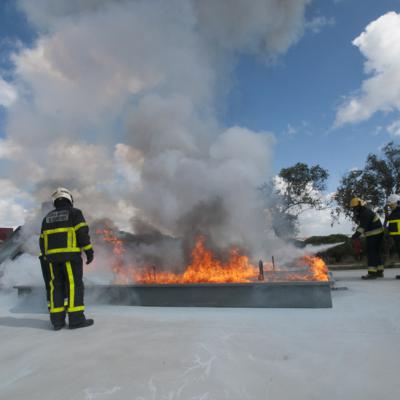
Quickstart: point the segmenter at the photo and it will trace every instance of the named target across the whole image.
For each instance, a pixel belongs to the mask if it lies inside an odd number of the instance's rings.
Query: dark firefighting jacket
[[[397,206],[391,213],[387,218],[387,228],[391,236],[400,235],[400,206]]]
[[[380,219],[378,215],[367,207],[361,206],[360,208],[360,212],[357,218],[359,225],[353,237],[356,238],[362,235],[368,237],[378,235],[383,233],[383,227]]]
[[[81,251],[88,251],[92,250],[89,233],[89,229],[82,214],[81,210],[74,208],[70,205],[63,204],[47,214],[44,218],[42,224],[39,242],[41,253],[49,262],[63,262],[81,258]]]

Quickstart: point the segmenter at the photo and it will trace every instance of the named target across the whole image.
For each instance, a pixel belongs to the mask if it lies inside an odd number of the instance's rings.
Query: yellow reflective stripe
[[[85,306],[78,306],[74,307],[70,307],[68,308],[68,312],[74,312],[83,311],[85,310]]]
[[[400,220],[389,220],[388,222],[389,226],[390,224],[397,225],[395,231],[389,231],[389,234],[392,236],[396,235],[400,235]]]
[[[384,229],[382,228],[378,228],[370,231],[365,232],[365,236],[367,237],[376,235],[380,234],[384,232]]]
[[[87,227],[88,226],[86,222],[83,222],[78,224],[73,227],[73,242],[72,247],[76,247],[77,246],[76,237],[76,233],[79,229],[83,227]]]
[[[50,313],[58,313],[66,311],[64,306],[58,307],[54,307],[54,285],[53,280],[54,282],[54,277],[53,264],[51,263],[49,263],[51,279],[50,282],[50,304],[48,304],[49,310],[50,308]]]
[[[368,272],[376,273],[377,272],[377,268],[375,267],[369,267],[368,270]]]
[[[43,234],[46,235],[58,233],[68,232],[74,229],[71,227],[64,227],[62,228],[58,228],[46,230],[43,231]]]
[[[68,310],[70,310],[72,308],[74,308],[75,298],[75,285],[74,278],[70,261],[67,261],[66,264],[67,273],[68,277],[69,285],[69,306]]]
[[[46,253],[46,255],[61,253],[72,252],[81,252],[81,249],[76,247],[72,247],[74,248],[60,248],[49,250]]]
[[[87,227],[88,226],[86,222],[83,222],[78,224],[73,227],[74,231],[74,238],[73,247],[76,247],[77,243],[76,242],[76,230],[77,232],[80,228],[85,227]]]
[[[52,234],[63,233],[67,233],[67,245],[69,248],[76,247],[76,245],[73,246],[73,238],[71,234],[75,235],[75,232],[73,228],[69,227],[62,227],[64,228],[59,228],[44,230],[42,234],[44,239],[44,242],[45,254],[53,254],[61,251],[57,251],[55,253],[52,249],[48,251],[48,236]]]
[[[83,222],[81,223],[80,223],[74,226],[73,229],[76,231],[83,227],[88,226],[87,223]]]
[[[44,235],[42,234],[40,234],[40,238],[43,239],[44,237]]]
[[[87,245],[81,248],[84,250],[84,251],[92,249],[94,247],[90,244],[88,245]]]
[[[70,245],[68,245],[72,248],[77,248],[76,239],[76,235],[75,230],[71,230],[70,235]]]
[[[50,281],[50,310],[54,308],[54,282],[53,284],[54,279],[53,264],[51,263],[49,263],[50,273],[51,278]]]
[[[44,235],[44,244],[45,254],[47,253],[48,245],[48,236],[46,235]]]
[[[63,252],[80,252],[80,248],[77,247],[76,230],[88,224],[84,223],[81,223],[73,227],[69,227],[59,228],[48,230],[43,231],[43,237],[45,242],[44,245],[46,254],[53,254]],[[48,235],[55,234],[58,233],[67,233],[67,248],[63,249],[56,249],[48,250]]]
[[[71,248],[73,247],[72,244],[72,240],[71,231],[70,229],[67,233],[67,248]]]
[[[73,273],[71,263],[67,260],[66,265],[67,272],[69,283],[69,303],[68,312],[73,312],[84,311],[85,308],[84,305],[79,306],[75,306],[75,285]]]
[[[50,309],[50,313],[56,313],[65,312],[65,307],[61,306],[63,307],[51,308]]]

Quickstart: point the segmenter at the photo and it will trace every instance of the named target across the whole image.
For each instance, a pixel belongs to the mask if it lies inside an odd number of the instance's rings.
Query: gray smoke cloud
[[[124,229],[133,229],[129,222],[135,217],[135,228],[149,226],[165,234],[181,238],[188,245],[195,234],[203,233],[214,247],[222,250],[234,245],[242,247],[255,259],[277,251],[283,246],[274,234],[257,187],[270,178],[274,138],[269,132],[254,132],[244,127],[223,127],[218,118],[231,83],[230,79],[238,54],[251,54],[268,62],[284,52],[303,34],[305,8],[309,0],[158,0],[19,0],[18,5],[38,31],[38,37],[32,48],[23,48],[12,57],[15,65],[13,86],[19,96],[8,109],[7,137],[3,144],[10,150],[1,156],[7,161],[5,174],[17,185],[33,192],[39,202],[46,200],[55,186],[62,185],[74,190],[77,205],[93,220],[107,217]],[[153,251],[165,252],[168,246]]]

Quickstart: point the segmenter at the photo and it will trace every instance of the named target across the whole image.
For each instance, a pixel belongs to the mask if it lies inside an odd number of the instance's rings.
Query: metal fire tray
[[[287,281],[283,282],[226,283],[178,284],[92,285],[85,285],[85,296],[87,303],[129,305],[140,306],[177,307],[221,307],[266,308],[332,308],[330,281]],[[28,286],[15,286],[18,291],[18,295],[25,295],[40,291],[44,292],[43,288]]]

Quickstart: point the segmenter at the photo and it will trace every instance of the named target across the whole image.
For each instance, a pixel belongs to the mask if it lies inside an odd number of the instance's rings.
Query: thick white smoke
[[[224,107],[224,95],[229,90],[231,73],[238,54],[246,53],[269,60],[286,51],[303,33],[305,7],[309,0],[151,0],[19,0],[20,7],[38,30],[38,38],[32,48],[22,49],[14,55],[14,89],[18,95],[8,107],[7,144],[14,151],[7,153],[7,178],[34,193],[39,203],[46,200],[56,185],[70,187],[76,195],[76,203],[92,219],[108,217],[125,230],[134,216],[136,229],[146,223],[164,233],[190,241],[195,233],[205,233],[212,245],[221,249],[233,244],[242,246],[254,257],[261,257],[278,246],[257,188],[270,177],[274,137],[267,132],[255,132],[243,127],[224,127],[219,123],[218,114]]]

